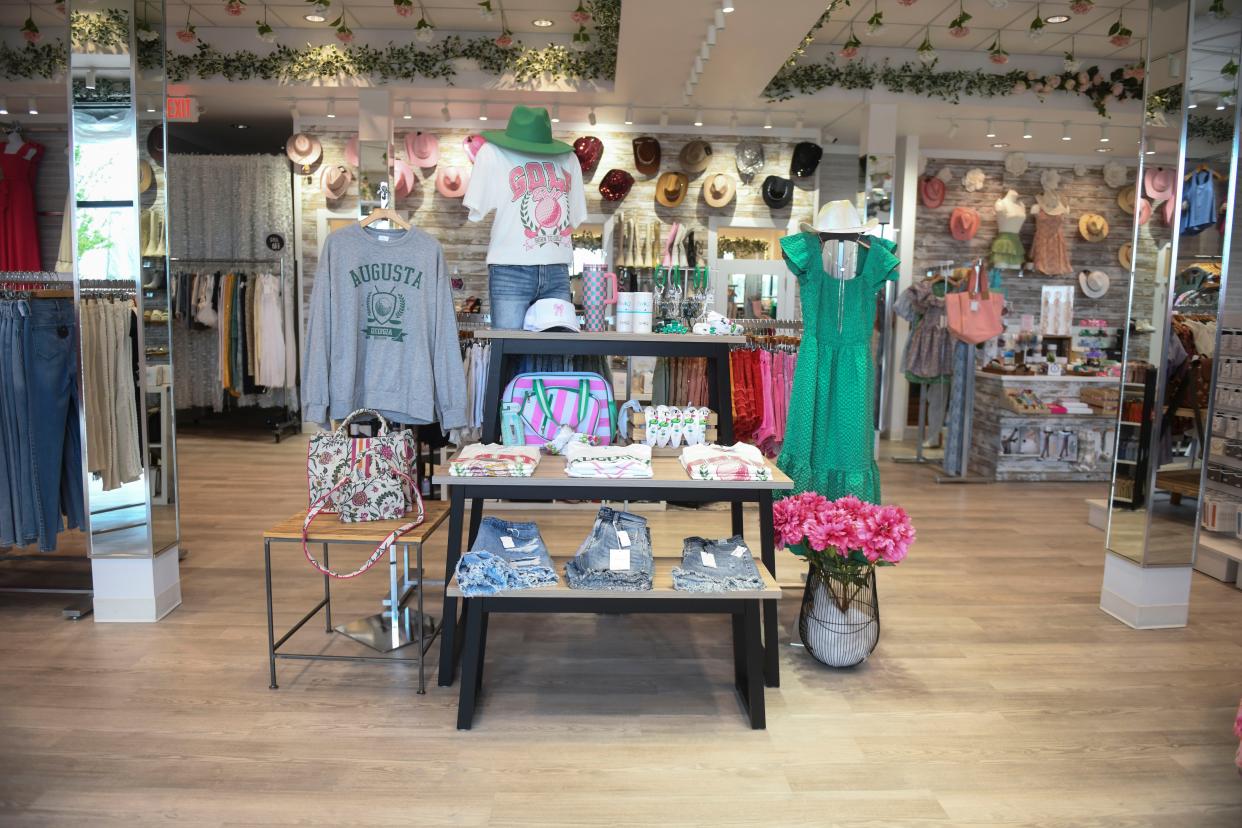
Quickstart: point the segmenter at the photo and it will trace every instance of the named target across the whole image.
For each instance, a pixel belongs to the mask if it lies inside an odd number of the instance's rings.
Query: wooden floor
[[[937,487],[931,469],[884,464],[885,497],[911,509],[921,537],[907,564],[880,573],[883,637],[871,661],[852,671],[829,671],[789,645],[782,650],[782,688],[768,692],[768,730],[749,731],[732,688],[728,626],[708,617],[501,617],[493,620],[487,681],[473,732],[455,731],[456,687],[414,695],[414,671],[402,665],[281,664],[281,690],[267,689],[260,531],[304,504],[303,442],[193,437],[182,443],[183,538],[191,556],[182,565],[183,606],[158,625],[112,625],[60,621],[61,598],[0,596],[0,825],[6,826],[471,826],[763,825],[768,826],[1242,826],[1242,781],[1233,769],[1232,721],[1242,690],[1242,592],[1196,574],[1188,629],[1134,632],[1098,611],[1103,535],[1087,526],[1084,499],[1103,487],[1054,484]],[[321,589],[296,545],[280,548],[277,601],[282,620],[291,624]],[[652,514],[658,542],[726,532],[727,512]],[[342,620],[375,612],[386,578],[378,573],[339,587],[337,617]],[[535,514],[555,551],[576,545],[591,516],[560,513]],[[786,635],[797,614],[798,594],[787,589],[783,613]],[[327,647],[321,626],[296,638],[302,647]]]

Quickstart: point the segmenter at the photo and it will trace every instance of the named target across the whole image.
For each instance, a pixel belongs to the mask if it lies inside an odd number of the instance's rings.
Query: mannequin
[[[991,247],[991,256],[993,267],[1011,269],[1021,268],[1026,259],[1026,252],[1020,238],[1020,231],[1027,218],[1027,208],[1016,191],[1010,188],[1004,197],[995,202],[996,219],[999,232]]]
[[[580,162],[568,144],[552,139],[550,118],[545,108],[514,107],[505,131],[491,130],[482,133],[488,142],[479,150],[464,201],[471,221],[480,221],[495,209],[487,258],[492,326],[498,329],[522,329],[527,308],[539,299],[554,298],[572,302],[568,270],[573,260],[572,231],[586,219],[586,206]]]

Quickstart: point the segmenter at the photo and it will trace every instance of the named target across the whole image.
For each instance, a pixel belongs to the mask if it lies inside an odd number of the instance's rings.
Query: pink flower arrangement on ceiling
[[[36,44],[42,39],[42,35],[38,27],[34,22],[32,17],[28,16],[24,22],[20,30],[23,38],[27,43]]]
[[[906,7],[913,6],[918,0],[898,0],[899,5]]]
[[[498,47],[507,48],[511,46],[514,41],[511,32],[507,29],[495,38],[494,42]]]
[[[591,21],[591,14],[586,10],[581,2],[579,2],[576,8],[571,14],[571,20],[581,26],[585,25]]]
[[[858,55],[861,45],[861,41],[856,35],[851,24],[849,37],[845,42],[839,52],[839,55],[847,60],[852,59]]]
[[[194,43],[197,39],[196,30],[192,24],[187,23],[186,26],[176,32],[176,36],[179,41],[188,44]]]
[[[1082,15],[1090,13],[1094,8],[1094,0],[1075,0],[1070,4],[1070,8],[1073,13],[1077,15]]]
[[[950,34],[956,38],[963,38],[970,34],[970,30],[967,24],[973,17],[964,10],[964,2],[959,2],[959,14],[952,20],[948,24]]]
[[[244,0],[227,0],[225,7],[226,13],[231,16],[239,16],[243,14],[245,5]]]
[[[846,496],[834,501],[814,492],[806,492],[777,501],[774,505],[774,527],[780,542],[822,570],[864,570],[876,566],[894,565],[905,559],[916,535],[908,514],[898,506],[868,504],[853,496]]]
[[[1118,18],[1108,30],[1109,42],[1113,45],[1120,48],[1130,45],[1133,32],[1125,26],[1120,11]]]
[[[410,17],[414,10],[414,8],[412,0],[393,0],[394,9],[399,16],[406,17]]]

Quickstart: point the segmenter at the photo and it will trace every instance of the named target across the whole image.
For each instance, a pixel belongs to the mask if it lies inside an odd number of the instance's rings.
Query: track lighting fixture
[[[588,121],[591,126],[595,126],[597,123],[597,117],[594,106],[592,106],[589,111],[588,117]]]
[[[634,110],[632,105],[627,107],[624,121],[625,125],[632,125],[634,122]]]
[[[1022,138],[1029,140],[1033,138],[1033,133],[1032,133],[1029,120],[1023,122],[1023,127]]]
[[[696,111],[695,119],[693,123],[697,127],[702,127],[704,124],[703,114],[703,110],[701,108]]]
[[[769,129],[769,130],[773,128],[770,110],[765,110],[765,121],[763,127],[765,129]]]
[[[478,120],[483,121],[488,121],[487,107],[487,103],[481,101],[478,116]]]
[[[1067,142],[1071,140],[1070,130],[1070,126],[1069,122],[1063,122],[1063,132],[1060,140]]]
[[[327,104],[326,117],[330,119],[336,118],[335,98],[329,98]]]
[[[559,102],[554,104],[552,113],[551,118],[551,123],[560,123],[560,111]]]
[[[36,117],[39,113],[37,105],[36,97],[28,97],[28,114]]]
[[[986,128],[985,137],[990,138],[996,138],[997,136],[993,122],[993,121],[990,117],[986,122]]]
[[[402,120],[408,120],[412,119],[411,105],[409,101],[405,101],[403,105]]]

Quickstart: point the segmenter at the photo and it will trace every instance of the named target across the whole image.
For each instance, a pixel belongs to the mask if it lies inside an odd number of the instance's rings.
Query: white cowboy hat
[[[1029,164],[1024,154],[1020,152],[1013,152],[1005,156],[1004,164],[1006,172],[1013,175],[1022,175],[1027,171]]]
[[[874,217],[865,222],[860,222],[857,210],[849,200],[836,200],[824,204],[820,209],[813,224],[803,222],[799,225],[801,232],[818,233],[870,233],[878,227],[878,220]]]
[[[1110,278],[1105,272],[1098,270],[1087,271],[1083,270],[1078,274],[1079,285],[1083,293],[1089,298],[1098,299],[1102,297],[1108,292],[1110,285]]]
[[[976,192],[984,187],[986,180],[986,175],[982,169],[978,168],[973,168],[967,172],[963,178],[963,187],[968,192]]]
[[[1103,176],[1106,184],[1111,188],[1116,189],[1122,187],[1127,183],[1129,176],[1128,169],[1120,163],[1114,160],[1110,160],[1104,164],[1103,171]]]
[[[1088,175],[1090,171],[1089,167],[1085,164],[1076,164],[1073,169],[1075,176],[1079,177],[1083,177]]]
[[[1046,169],[1040,172],[1040,179],[1041,185],[1046,192],[1054,192],[1060,189],[1061,179],[1059,171],[1055,169]]]

